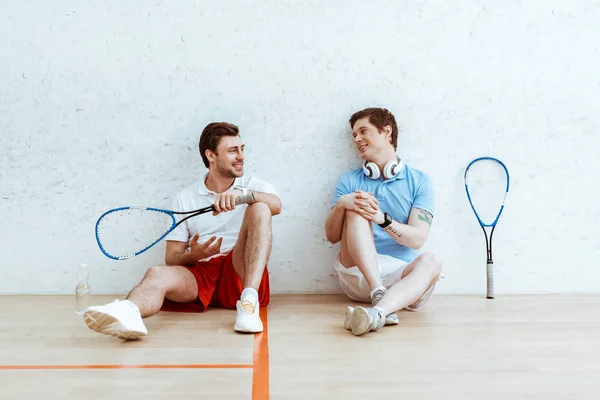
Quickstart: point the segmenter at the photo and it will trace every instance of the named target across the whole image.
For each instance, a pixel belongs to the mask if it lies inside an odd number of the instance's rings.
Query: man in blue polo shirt
[[[398,129],[393,113],[381,108],[369,108],[353,114],[349,121],[357,149],[364,162],[361,168],[349,172],[342,176],[335,189],[333,205],[325,223],[326,237],[333,244],[341,242],[340,251],[334,262],[341,286],[345,293],[355,301],[370,303],[373,307],[347,307],[344,326],[356,336],[399,322],[396,312],[403,309],[418,311],[429,299],[441,272],[442,265],[439,259],[431,253],[420,254],[419,250],[427,239],[434,214],[434,192],[430,178],[423,172],[408,166],[396,155]]]

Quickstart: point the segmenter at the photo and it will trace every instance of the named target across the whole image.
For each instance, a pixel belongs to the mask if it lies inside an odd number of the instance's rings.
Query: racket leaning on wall
[[[509,189],[509,173],[507,168],[503,162],[493,157],[479,157],[470,162],[465,171],[464,178],[467,196],[472,209],[484,233],[486,242],[487,266],[486,265],[487,277],[487,293],[486,297],[489,299],[494,299],[494,270],[492,248],[493,233],[504,209],[504,205]],[[492,227],[489,236],[486,229]]]
[[[157,208],[136,206],[130,206],[115,208],[103,213],[96,222],[95,233],[97,244],[104,255],[115,260],[122,260],[136,256],[146,251],[158,243],[168,234],[185,221],[191,218],[210,212],[216,211],[215,207],[212,205],[207,207],[191,211],[179,212]],[[253,201],[252,194],[243,196],[239,196],[235,201],[236,205]],[[185,217],[176,222],[175,215],[184,215]]]

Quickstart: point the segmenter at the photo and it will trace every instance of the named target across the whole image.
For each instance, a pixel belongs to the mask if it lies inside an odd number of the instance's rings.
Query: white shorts
[[[356,301],[366,303],[370,303],[370,288],[364,276],[357,266],[346,268],[340,263],[340,254],[338,254],[334,261],[334,268],[338,274],[340,285],[347,296]],[[388,289],[401,280],[402,274],[408,265],[405,261],[387,255],[377,254],[377,261],[383,284]],[[411,311],[416,311],[423,307],[429,299],[435,287],[435,283],[413,304],[405,308]]]

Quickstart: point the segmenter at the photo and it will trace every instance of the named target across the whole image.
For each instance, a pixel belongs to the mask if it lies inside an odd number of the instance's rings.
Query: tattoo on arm
[[[426,223],[431,226],[432,220],[433,217],[431,213],[423,209],[417,208],[417,209],[419,212],[418,218]]]
[[[391,233],[397,237],[400,238],[402,237],[402,234],[393,228],[392,225],[389,225],[389,226],[385,228],[385,230]]]

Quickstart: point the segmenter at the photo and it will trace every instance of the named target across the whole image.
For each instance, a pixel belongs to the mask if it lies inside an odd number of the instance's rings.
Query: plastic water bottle
[[[89,306],[91,294],[91,288],[89,280],[89,273],[87,268],[87,264],[83,263],[79,265],[77,272],[77,278],[78,282],[76,286],[76,314],[82,315],[86,308]]]

